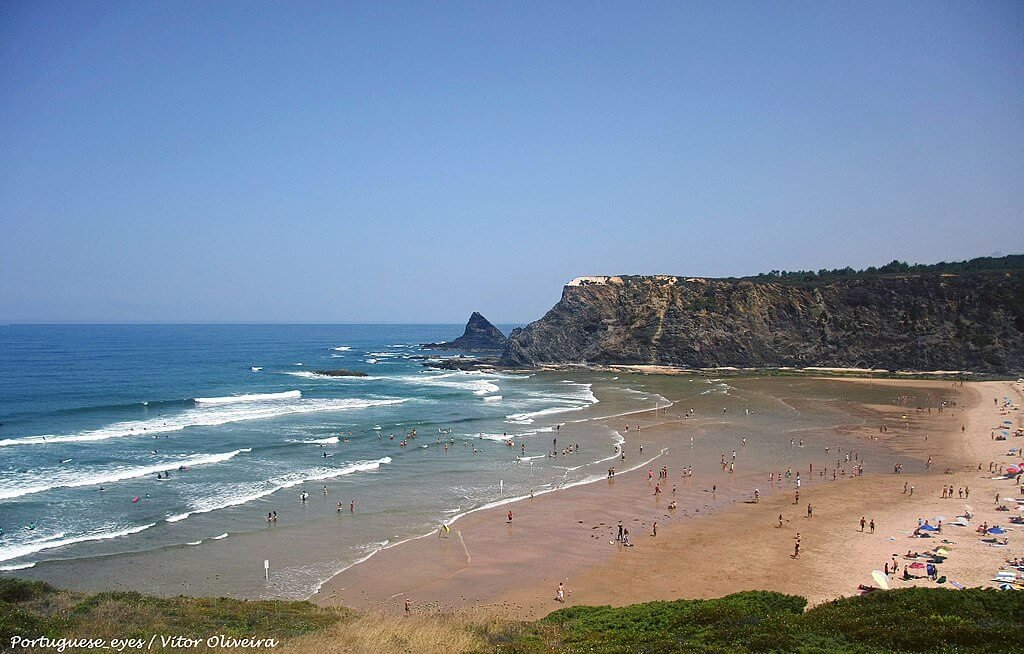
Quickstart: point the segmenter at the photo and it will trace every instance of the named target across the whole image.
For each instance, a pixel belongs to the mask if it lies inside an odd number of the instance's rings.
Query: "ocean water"
[[[839,426],[864,424],[845,401],[937,406],[942,396],[915,397],[910,390],[791,378],[650,377],[602,372],[452,372],[424,367],[419,344],[455,338],[463,329],[457,325],[221,325],[73,326],[0,327],[0,573],[36,576],[72,586],[121,586],[168,594],[185,593],[278,598],[307,598],[334,574],[388,546],[431,533],[473,510],[603,479],[610,464],[621,470],[645,466],[670,449],[672,466],[693,465],[697,484],[718,484],[720,497],[739,496],[764,481],[760,471],[802,466],[829,446],[857,447],[874,470],[885,471],[893,460],[881,445],[843,441]],[[652,424],[671,399],[673,418],[693,408],[693,416],[654,443],[622,423]],[[723,477],[720,454],[740,449],[741,472]],[[326,378],[315,371],[336,368],[364,371],[368,377]],[[263,560],[272,559],[272,579],[263,578]],[[266,514],[277,511],[278,521],[268,524]]]
[[[608,411],[623,412],[654,405],[657,400],[608,383],[606,375],[471,373],[424,368],[419,343],[455,338],[462,331],[460,325],[396,326],[191,325],[75,326],[9,326],[0,330],[0,570],[13,571],[46,562],[182,546],[191,547],[267,529],[266,513],[277,510],[276,530],[357,515],[360,522],[335,543],[322,565],[293,576],[290,587],[267,590],[269,596],[306,596],[331,573],[387,543],[419,535],[487,503],[594,479],[622,437],[606,428],[577,433],[578,455],[550,457],[558,425],[599,404],[593,386],[600,383]],[[369,377],[331,378],[314,371],[339,368],[364,371]]]

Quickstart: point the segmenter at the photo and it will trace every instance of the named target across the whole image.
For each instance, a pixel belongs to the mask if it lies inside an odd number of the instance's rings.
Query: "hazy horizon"
[[[558,300],[563,284],[578,276],[628,273],[737,278],[766,271],[879,266],[896,259],[920,264],[1024,251],[1024,5],[1004,1],[957,5],[800,3],[778,6],[702,3],[624,7],[570,3],[399,5],[45,2],[0,4],[0,277],[0,324],[461,324],[476,310],[498,326],[536,321]]]

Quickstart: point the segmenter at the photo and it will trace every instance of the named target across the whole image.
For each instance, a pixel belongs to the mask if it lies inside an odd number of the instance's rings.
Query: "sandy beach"
[[[795,502],[795,477],[771,482],[767,471],[740,455],[741,469],[716,476],[682,477],[687,460],[685,438],[692,431],[677,404],[664,410],[610,419],[609,424],[627,434],[624,449],[631,454],[643,443],[654,460],[642,468],[602,481],[475,512],[452,524],[450,534],[438,533],[390,548],[330,579],[313,599],[319,603],[400,611],[408,598],[416,610],[488,606],[505,617],[536,618],[563,606],[554,599],[558,582],[566,584],[566,604],[624,604],[661,599],[717,597],[741,590],[766,589],[806,596],[812,604],[858,593],[858,584],[873,584],[871,574],[896,560],[902,576],[906,552],[923,552],[943,543],[951,551],[938,573],[967,587],[995,585],[993,576],[1007,558],[1024,555],[1019,529],[1005,533],[1010,545],[998,547],[984,541],[975,528],[984,523],[1005,525],[1020,511],[998,512],[995,497],[1023,497],[1016,482],[989,473],[989,463],[1005,466],[1020,459],[1006,456],[1022,439],[992,440],[993,431],[1007,418],[1018,424],[1023,389],[1018,383],[842,379],[843,384],[872,384],[882,390],[919,389],[923,394],[940,390],[955,399],[955,406],[908,406],[894,403],[847,406],[848,415],[860,418],[834,427],[836,442],[848,443],[845,450],[808,452],[799,496]],[[863,476],[855,476],[856,458],[844,461],[854,443],[854,457],[873,447],[890,454],[892,461],[874,461]],[[942,532],[929,539],[911,537],[920,520],[944,521]],[[969,498],[943,498],[942,487],[969,488]],[[892,587],[936,584],[925,578],[904,581],[890,574]],[[969,506],[974,516],[967,528],[948,525]],[[619,521],[629,530],[632,547],[625,547],[616,541]],[[662,465],[669,471],[659,494],[654,491]],[[876,524],[874,533],[860,527],[861,517]],[[801,545],[799,558],[792,555],[798,533]],[[901,475],[891,472],[896,462],[905,463]],[[1014,405],[1004,409],[1004,396]],[[674,498],[679,508],[667,508]]]

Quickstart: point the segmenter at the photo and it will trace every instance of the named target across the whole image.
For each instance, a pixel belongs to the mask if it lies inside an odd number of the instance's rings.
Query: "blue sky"
[[[897,258],[921,263],[1024,251],[1024,6],[1020,3],[442,3],[0,2],[0,321],[461,322],[475,309],[502,323],[536,320],[557,300],[564,282],[583,274],[745,275],[769,270],[876,265]]]

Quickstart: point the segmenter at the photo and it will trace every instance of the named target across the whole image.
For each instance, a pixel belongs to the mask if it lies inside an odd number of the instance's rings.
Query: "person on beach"
[[[783,515],[781,514],[779,514],[778,519],[778,528],[780,528],[781,529],[783,525]]]
[[[657,535],[657,530],[658,524],[656,520],[653,524],[652,531],[652,537],[656,537]]]
[[[513,512],[509,509],[507,516],[507,521],[510,525],[513,521],[514,516]]]
[[[556,592],[556,601],[561,602],[559,603],[564,603],[564,584],[561,582],[559,582]]]
[[[860,519],[860,531],[863,532],[865,528],[866,522],[866,520],[864,516]]]
[[[870,525],[870,533],[875,533],[875,521],[872,519],[871,518]]]
[[[813,509],[812,505],[808,502],[807,511],[807,518],[812,518],[813,514]]]
[[[618,542],[622,542],[623,541],[623,537],[624,529],[623,524],[620,522],[618,525],[618,533],[616,537],[616,541]]]
[[[354,513],[354,508],[355,502],[351,500],[349,510],[350,508],[350,513]]]
[[[404,602],[404,613],[407,618],[411,613],[411,605],[413,604],[414,600],[406,598]]]

